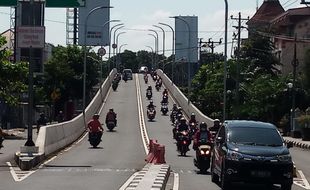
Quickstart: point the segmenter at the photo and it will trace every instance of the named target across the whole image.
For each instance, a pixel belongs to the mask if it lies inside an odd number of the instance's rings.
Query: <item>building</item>
[[[282,66],[279,68],[283,74],[291,73],[293,68],[292,64],[294,51],[294,38],[296,33],[298,39],[297,42],[297,58],[299,62],[298,71],[301,71],[304,65],[304,59],[305,53],[310,47],[310,7],[296,8],[285,11],[279,1],[280,0],[264,0],[263,4],[260,7],[252,18],[247,22],[249,30],[249,38],[259,32],[263,35],[270,37],[274,43],[275,47],[275,54],[279,59]]]

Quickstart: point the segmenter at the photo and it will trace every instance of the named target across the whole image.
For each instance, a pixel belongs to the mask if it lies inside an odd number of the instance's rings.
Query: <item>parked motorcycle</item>
[[[210,168],[211,150],[211,144],[206,141],[208,140],[205,139],[201,139],[199,142],[200,145],[196,151],[196,158],[194,160],[194,165],[199,169],[201,173],[206,173],[209,168]]]
[[[116,126],[115,121],[108,121],[107,123],[107,127],[109,131],[113,131],[113,130]]]
[[[190,141],[189,133],[186,131],[182,131],[177,134],[177,148],[181,155],[182,156],[186,156],[187,151],[189,151],[189,148],[188,148],[190,144],[191,140]]]
[[[165,115],[168,113],[169,109],[168,108],[168,104],[166,103],[162,103],[161,110],[162,114]]]
[[[153,121],[155,119],[156,111],[154,108],[149,108],[151,109],[147,109],[147,114],[149,121]]]
[[[89,132],[89,140],[90,144],[94,147],[92,148],[96,148],[99,144],[101,141],[102,133],[101,131],[99,132]]]

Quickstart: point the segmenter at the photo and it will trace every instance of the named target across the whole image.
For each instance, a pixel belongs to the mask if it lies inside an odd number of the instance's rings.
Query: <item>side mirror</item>
[[[286,144],[287,148],[292,148],[293,146],[293,142],[289,142]]]

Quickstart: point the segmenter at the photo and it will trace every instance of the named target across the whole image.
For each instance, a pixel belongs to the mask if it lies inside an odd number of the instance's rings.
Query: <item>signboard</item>
[[[17,28],[17,47],[20,48],[30,48],[28,47],[37,48],[44,48],[45,42],[45,28],[44,26],[28,27],[30,26],[24,27],[26,26],[20,26],[18,27]]]
[[[67,7],[67,8],[74,7],[84,7],[86,3],[86,0],[46,0],[46,7],[56,7],[60,8]]]
[[[106,54],[106,50],[102,47],[98,49],[98,55],[100,56],[104,56]]]
[[[96,7],[100,7],[102,6],[109,7],[110,5],[110,0],[87,0],[86,6],[84,7],[80,7],[79,10],[79,16],[78,14],[79,22],[79,28],[78,33],[79,39],[78,41],[79,45],[84,45],[84,41],[86,41],[85,45],[90,46],[105,46],[109,45],[109,25],[108,21],[110,20],[110,9],[108,8],[99,9],[91,13],[86,24],[86,18],[90,11]],[[85,34],[85,25],[87,25],[87,31],[85,36]]]
[[[0,6],[17,6],[17,0],[0,0]]]

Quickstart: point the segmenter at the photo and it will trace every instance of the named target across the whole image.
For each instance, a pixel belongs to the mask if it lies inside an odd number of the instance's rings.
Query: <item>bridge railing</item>
[[[41,127],[35,144],[39,147],[39,153],[46,156],[54,152],[67,146],[75,141],[85,132],[86,122],[90,120],[94,113],[98,112],[110,88],[113,79],[117,71],[114,68],[109,75],[103,83],[93,99],[89,104],[85,110],[85,118],[83,112],[71,120],[66,122]]]
[[[181,106],[184,112],[188,117],[194,112],[196,115],[196,120],[200,122],[202,122],[202,121],[206,122],[209,127],[213,126],[213,119],[205,115],[194,105],[190,102],[188,102],[188,99],[182,92],[170,79],[166,74],[164,74],[162,70],[157,70],[157,74],[161,77],[164,85],[169,91],[172,96],[178,105]]]

